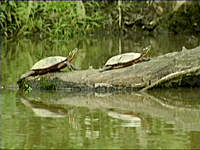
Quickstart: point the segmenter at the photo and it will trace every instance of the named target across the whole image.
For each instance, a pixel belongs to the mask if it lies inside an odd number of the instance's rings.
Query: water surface
[[[155,96],[153,92],[148,94],[138,93],[112,93],[107,94],[93,93],[71,93],[52,91],[36,91],[24,94],[14,91],[4,90],[1,92],[2,102],[1,100],[2,110],[1,120],[2,124],[2,148],[13,148],[17,149],[28,148],[111,148],[187,148],[200,148],[199,137],[200,139],[200,95],[199,89],[185,89],[181,91],[175,89],[172,91],[162,91]],[[187,92],[187,97],[184,99],[184,92]],[[176,97],[177,92],[181,98]],[[171,96],[165,96],[169,94]]]

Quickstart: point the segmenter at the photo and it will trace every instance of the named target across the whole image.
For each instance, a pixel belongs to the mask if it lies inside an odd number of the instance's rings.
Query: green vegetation
[[[78,2],[33,2],[12,2],[2,3],[1,9],[0,22],[0,26],[2,29],[2,34],[9,38],[15,36],[37,36],[39,33],[40,38],[49,37],[52,39],[61,39],[71,37],[78,33],[83,34],[87,31],[91,31],[95,28],[99,27],[103,18],[102,12],[98,11],[93,11],[93,13],[88,13],[85,9],[94,9],[93,7],[98,10],[99,4],[94,2],[90,3],[87,3],[87,5],[83,5],[82,1]]]
[[[32,88],[27,84],[23,85],[25,86],[25,91],[30,92],[32,91]]]
[[[46,38],[50,39],[69,39],[76,35],[97,32],[102,30],[105,32],[117,32],[126,33],[132,31],[153,32],[157,33],[161,31],[169,31],[175,33],[179,33],[185,31],[199,33],[200,31],[200,21],[199,19],[200,5],[196,2],[179,1],[175,2],[153,2],[149,1],[137,2],[121,2],[123,1],[115,2],[84,2],[80,1],[76,2],[36,2],[30,1],[28,2],[1,2],[0,25],[2,35],[8,39],[15,37],[24,36],[28,37],[36,36],[42,39]]]

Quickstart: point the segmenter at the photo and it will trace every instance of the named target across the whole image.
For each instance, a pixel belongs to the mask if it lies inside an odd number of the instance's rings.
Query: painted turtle
[[[33,76],[45,74],[49,72],[53,72],[58,71],[66,67],[68,67],[71,71],[74,70],[75,70],[75,68],[71,63],[74,58],[76,53],[77,53],[78,49],[76,47],[74,50],[70,52],[68,57],[58,56],[53,56],[42,59],[36,63],[32,66],[31,71],[28,72],[22,75],[18,81],[19,82],[23,80],[25,78],[30,77],[28,76]]]
[[[112,57],[107,61],[102,69],[100,69],[100,73],[101,72],[108,70],[116,69],[125,67],[130,66],[137,63],[143,61],[148,60],[150,59],[144,59],[144,58],[148,53],[150,51],[150,47],[147,47],[148,51],[147,49],[145,53],[133,53],[135,52],[126,53],[118,55]]]

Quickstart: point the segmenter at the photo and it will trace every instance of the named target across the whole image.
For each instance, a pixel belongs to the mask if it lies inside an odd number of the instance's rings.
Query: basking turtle
[[[103,68],[98,71],[102,72],[108,70],[121,68],[125,67],[130,66],[139,62],[148,60],[150,60],[146,58],[146,59],[144,58],[148,53],[150,51],[150,47],[148,47],[148,51],[147,49],[145,53],[133,53],[135,52],[126,53],[114,56],[109,59],[106,63]]]
[[[33,76],[45,74],[49,72],[53,72],[58,71],[66,67],[67,67],[71,70],[75,70],[74,66],[71,63],[74,58],[74,57],[78,50],[76,47],[74,50],[70,52],[68,57],[58,56],[53,56],[42,59],[36,63],[32,66],[31,71],[28,72],[22,75],[18,81],[19,82],[23,80],[25,78],[30,77],[28,76]]]

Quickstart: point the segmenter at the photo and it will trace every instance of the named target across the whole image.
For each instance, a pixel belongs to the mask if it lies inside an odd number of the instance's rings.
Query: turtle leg
[[[141,61],[148,61],[152,60],[148,57],[145,57],[140,60],[139,59],[139,63]]]
[[[66,63],[68,68],[69,68],[70,71],[78,70],[74,67],[74,65],[67,61]]]
[[[74,70],[78,70],[74,65],[70,63],[70,67]]]

